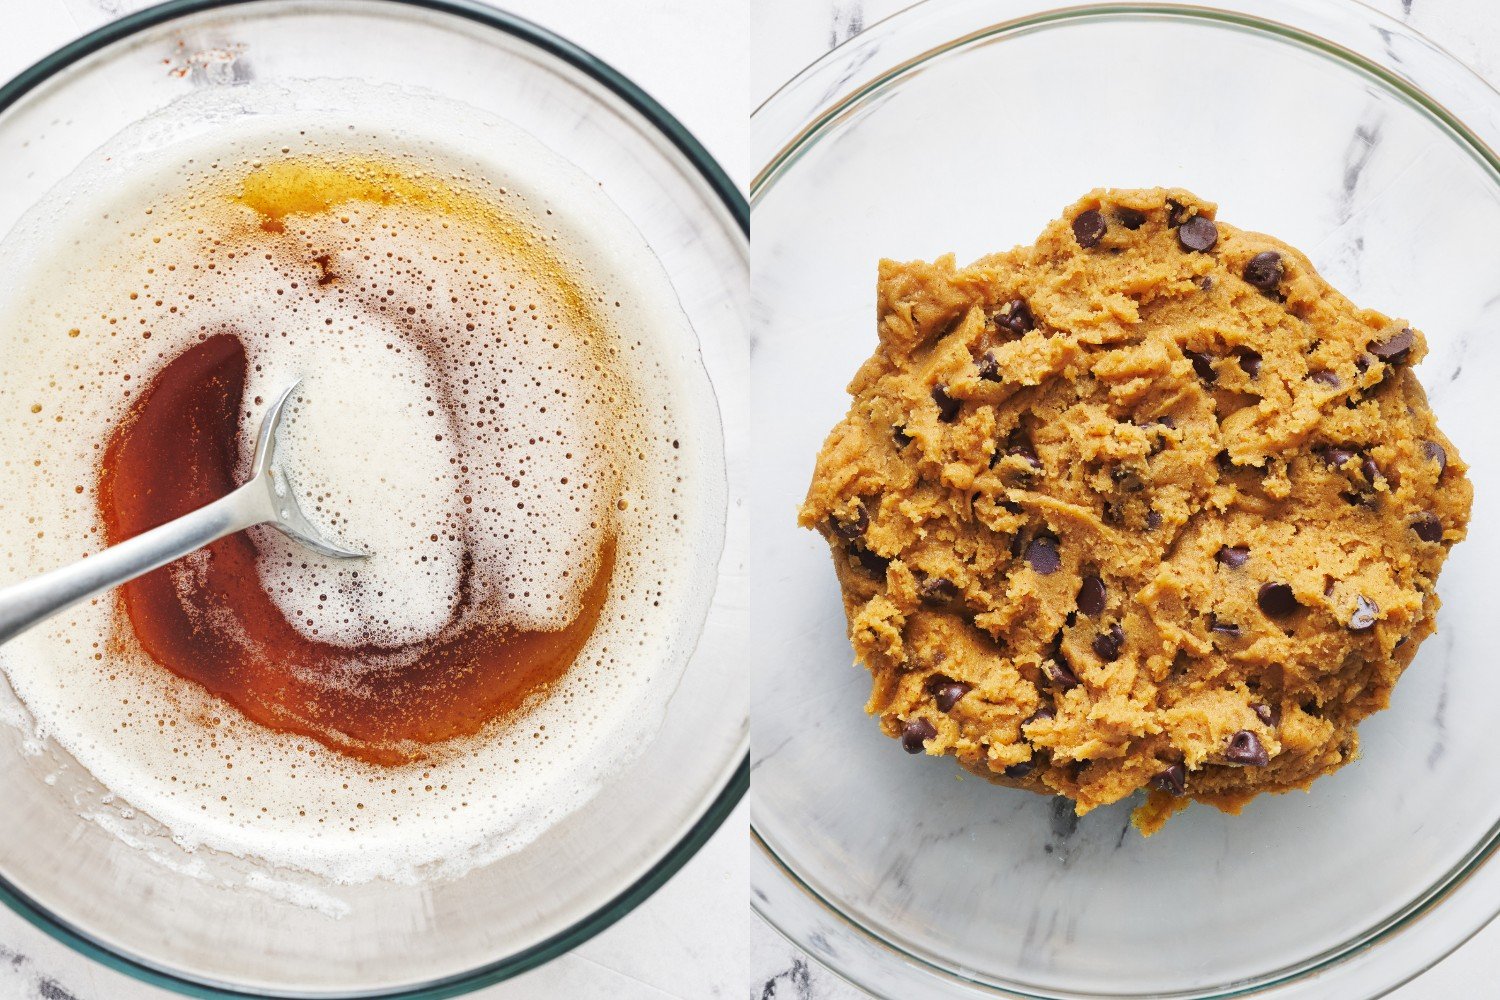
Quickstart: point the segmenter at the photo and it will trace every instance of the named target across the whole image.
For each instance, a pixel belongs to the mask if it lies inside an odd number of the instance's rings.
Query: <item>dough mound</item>
[[[930,263],[879,263],[877,349],[848,386],[854,402],[821,451],[799,522],[822,532],[831,547],[855,652],[874,677],[868,709],[908,752],[955,756],[961,765],[998,783],[1074,799],[1078,814],[1150,788],[1134,819],[1148,835],[1193,799],[1236,813],[1255,793],[1303,788],[1357,756],[1357,722],[1387,705],[1392,686],[1435,625],[1435,582],[1450,546],[1464,537],[1473,495],[1457,450],[1439,430],[1412,368],[1426,353],[1422,334],[1375,311],[1359,309],[1322,281],[1304,255],[1276,240],[1215,221],[1215,206],[1183,190],[1095,190],[1045,229],[1037,242],[957,268],[951,255]]]

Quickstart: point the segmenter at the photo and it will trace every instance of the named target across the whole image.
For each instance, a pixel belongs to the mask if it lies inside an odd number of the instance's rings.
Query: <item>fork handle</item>
[[[36,624],[69,607],[158,568],[223,537],[276,517],[266,484],[256,477],[231,493],[199,509],[68,565],[0,589],[0,644],[4,644]]]

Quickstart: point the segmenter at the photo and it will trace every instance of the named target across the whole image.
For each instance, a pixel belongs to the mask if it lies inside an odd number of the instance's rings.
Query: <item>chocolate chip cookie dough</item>
[[[1472,495],[1462,459],[1438,428],[1413,369],[1426,352],[1422,335],[1402,322],[1356,307],[1321,279],[1303,255],[1279,241],[1216,221],[1214,205],[1182,190],[1095,190],[1047,227],[1037,242],[958,268],[950,255],[931,263],[880,262],[877,349],[848,386],[854,402],[821,451],[799,521],[827,536],[843,593],[852,643],[874,679],[868,708],[908,752],[955,756],[962,766],[999,783],[1074,799],[1078,814],[1149,788],[1134,821],[1148,835],[1192,799],[1235,813],[1256,793],[1303,788],[1357,755],[1356,723],[1387,704],[1392,687],[1436,622],[1435,581],[1450,546],[1464,537]]]

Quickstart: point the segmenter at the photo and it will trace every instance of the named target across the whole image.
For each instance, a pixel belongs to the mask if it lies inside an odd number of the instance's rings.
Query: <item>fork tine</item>
[[[300,377],[279,394],[263,417],[255,448],[252,466],[252,477],[263,479],[270,496],[275,516],[269,523],[298,542],[326,556],[343,559],[368,558],[368,553],[345,548],[324,538],[317,528],[302,512],[291,483],[284,473],[279,475],[273,467],[276,455],[276,444],[286,406],[301,382]]]
[[[256,444],[252,465],[252,475],[259,475],[269,469],[275,454],[275,444],[286,405],[302,381],[300,377],[280,393],[263,417]]]

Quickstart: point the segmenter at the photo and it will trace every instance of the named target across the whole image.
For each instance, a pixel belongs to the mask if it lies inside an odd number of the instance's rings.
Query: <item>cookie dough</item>
[[[1319,277],[1305,256],[1278,240],[1217,222],[1214,205],[1183,190],[1095,190],[1045,229],[1037,242],[958,268],[950,255],[931,263],[879,263],[877,348],[848,385],[853,405],[823,446],[799,522],[824,534],[832,551],[855,651],[874,679],[868,709],[908,752],[947,755],[994,782],[1073,799],[1079,814],[1148,788],[1134,821],[1148,835],[1193,799],[1236,813],[1256,793],[1302,788],[1357,756],[1357,722],[1387,705],[1392,687],[1436,622],[1435,582],[1450,546],[1464,537],[1473,497],[1464,462],[1436,424],[1413,367],[1426,353],[1423,335],[1403,322],[1356,307]]]

